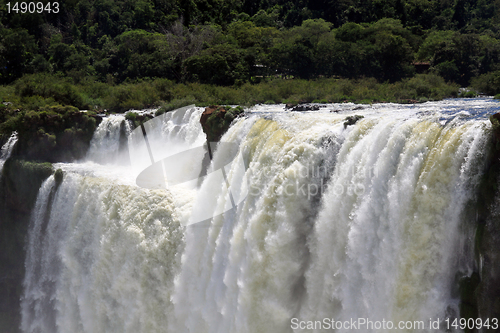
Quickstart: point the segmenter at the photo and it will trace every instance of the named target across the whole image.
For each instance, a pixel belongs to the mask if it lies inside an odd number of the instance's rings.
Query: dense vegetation
[[[112,1],[108,0],[61,1],[59,13],[7,13],[7,0],[0,2],[0,64],[0,83],[8,84],[28,73],[48,73],[71,78],[75,84],[87,79],[114,84],[145,78],[165,78],[178,83],[196,82],[219,85],[239,85],[260,80],[264,76],[273,76],[302,78],[335,77],[350,78],[373,77],[382,82],[394,82],[414,75],[414,62],[428,62],[431,66],[430,71],[462,86],[469,85],[472,78],[500,69],[500,0],[345,0],[297,1],[169,0]]]
[[[314,80],[305,80],[301,79],[287,80],[275,79],[257,84],[245,83],[239,86],[218,86],[195,83],[184,83],[176,84],[172,81],[164,79],[144,80],[133,83],[125,83],[115,86],[89,80],[74,84],[59,78],[43,74],[25,75],[13,85],[0,87],[0,95],[9,102],[0,105],[0,123],[11,116],[26,110],[44,110],[48,108],[57,108],[69,104],[81,109],[89,109],[93,107],[111,112],[123,112],[130,109],[138,109],[155,106],[162,106],[160,112],[174,109],[186,105],[195,103],[199,105],[229,104],[250,105],[261,103],[287,103],[310,102],[324,103],[331,102],[359,102],[368,103],[389,101],[400,102],[435,100],[450,96],[458,96],[458,85],[447,84],[440,76],[429,74],[421,74],[393,83],[379,83],[375,78],[366,78],[354,80],[329,78],[322,78]],[[0,130],[7,127],[0,125]]]

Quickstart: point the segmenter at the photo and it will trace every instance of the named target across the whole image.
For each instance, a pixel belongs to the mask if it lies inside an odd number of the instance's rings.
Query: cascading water
[[[96,130],[91,141],[87,156],[87,160],[102,164],[119,164],[126,163],[126,159],[128,159],[128,153],[124,148],[124,142],[130,133],[131,130],[129,122],[125,120],[125,117],[120,115],[113,115],[103,119],[103,120]]]
[[[14,147],[18,140],[18,136],[17,132],[14,132],[9,138],[5,144],[1,147],[0,154],[0,172],[2,168],[5,162],[10,156],[12,152]]]
[[[120,185],[101,178],[86,177],[75,174],[68,174],[58,189],[52,176],[43,184],[33,217],[33,224],[29,234],[29,249],[27,257],[27,270],[24,284],[25,294],[22,303],[22,329],[26,332],[159,332],[167,325],[164,312],[169,310],[173,276],[182,250],[182,230],[176,222],[171,200],[164,192],[144,191],[135,187]],[[49,210],[48,201],[52,201]]]
[[[469,274],[474,268],[472,221],[467,220],[466,209],[475,201],[475,191],[483,171],[490,125],[483,116],[497,106],[490,100],[474,100],[469,102],[449,101],[412,106],[381,105],[356,112],[365,116],[354,125],[343,124],[351,105],[334,105],[336,112],[284,113],[265,107],[234,123],[221,140],[235,145],[222,145],[215,151],[214,163],[235,146],[248,167],[243,172],[234,165],[228,167],[227,178],[230,187],[207,180],[194,189],[147,190],[134,186],[135,175],[150,164],[148,153],[129,146],[132,155],[139,159],[122,173],[103,165],[58,164],[66,173],[60,185],[51,176],[40,189],[29,233],[22,311],[22,330],[29,332],[322,332],[321,328],[302,330],[293,323],[331,319],[346,321],[361,318],[377,321],[425,321],[459,317],[456,277]],[[202,109],[192,108],[187,111],[166,114],[157,128],[146,128],[154,151],[161,148],[160,142],[166,142],[167,152],[159,158],[203,144],[204,138],[198,121]],[[185,227],[180,223],[189,218],[192,210],[214,211],[226,205],[231,193],[246,193],[246,199],[234,209],[207,221]],[[112,141],[102,144],[103,151],[116,144],[119,137],[114,132]],[[102,156],[96,143],[87,156]],[[360,328],[366,332],[387,331],[383,329]]]
[[[24,290],[22,301],[22,331],[29,332],[159,332],[167,325],[165,313],[170,311],[170,295],[183,247],[183,231],[178,221],[191,207],[182,202],[191,200],[190,196],[181,191],[180,198],[173,198],[171,193],[164,191],[144,190],[134,185],[136,173],[130,166],[123,166],[119,143],[124,121],[123,117],[113,116],[104,120],[96,131],[86,162],[81,164],[59,163],[54,166],[67,171],[60,185],[51,177],[45,181],[39,193],[28,236]],[[203,133],[199,127],[200,109],[193,108],[185,112],[173,112],[163,117],[164,122],[155,134],[160,139],[168,139],[173,130],[188,143],[197,144]],[[128,310],[134,311],[135,316],[127,315]]]

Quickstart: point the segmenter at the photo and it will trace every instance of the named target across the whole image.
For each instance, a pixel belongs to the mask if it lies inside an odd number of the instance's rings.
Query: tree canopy
[[[29,73],[50,73],[70,78],[77,82],[88,76],[102,82],[115,83],[146,78],[165,78],[179,82],[194,82],[227,85],[258,81],[260,77],[273,76],[304,78],[331,77],[357,78],[373,77],[382,82],[393,82],[414,75],[414,62],[430,63],[430,71],[450,81],[466,86],[475,77],[500,69],[500,0],[278,0],[138,0],[72,0],[61,2],[59,13],[9,13],[5,0],[0,1],[0,83],[7,84]]]

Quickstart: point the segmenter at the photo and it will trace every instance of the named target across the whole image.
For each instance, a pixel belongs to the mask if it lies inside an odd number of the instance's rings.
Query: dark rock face
[[[467,220],[473,221],[474,247],[476,268],[470,275],[461,277],[459,282],[460,294],[460,318],[482,318],[483,322],[487,318],[500,318],[500,312],[500,208],[500,114],[495,114],[489,118],[492,125],[492,135],[489,149],[486,153],[487,161],[483,177],[479,186],[477,197],[472,214]],[[492,329],[483,328],[484,332],[497,331]],[[474,330],[464,330],[470,332]]]
[[[19,332],[21,318],[20,309],[20,301],[23,290],[22,284],[25,272],[25,244],[32,210],[34,206],[39,189],[42,183],[54,171],[49,163],[35,163],[12,159],[8,159],[4,166],[0,180],[0,332]]]
[[[499,247],[500,241],[500,212],[499,208],[500,202],[500,196],[498,192],[491,209],[491,214],[482,227],[478,237],[481,238],[480,253],[483,259],[483,266],[481,272],[481,280],[475,294],[478,306],[478,314],[480,318],[499,318],[500,314],[500,251]],[[491,330],[492,332],[497,330]]]
[[[495,115],[490,116],[490,120],[492,124],[493,132],[494,135],[497,143],[500,143],[500,113],[493,114]]]
[[[492,142],[490,146],[488,165],[481,183],[478,201],[478,223],[475,236],[476,249],[476,259],[478,262],[478,270],[479,280],[475,288],[471,290],[476,306],[475,313],[481,318],[500,318],[500,247],[500,174],[500,114],[498,113],[489,117],[492,124]],[[482,261],[482,266],[479,265],[479,261]],[[484,330],[487,332],[497,330]]]

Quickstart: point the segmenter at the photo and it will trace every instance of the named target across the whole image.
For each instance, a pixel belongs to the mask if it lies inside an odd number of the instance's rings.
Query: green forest
[[[13,9],[15,3],[2,0],[0,6],[0,96],[4,111],[18,107],[39,110],[51,105],[71,105],[81,109],[109,110],[119,113],[131,108],[163,105],[166,110],[187,103],[223,103],[246,104],[297,101],[359,101],[364,102],[424,100],[458,96],[458,87],[470,87],[469,97],[479,93],[493,95],[500,93],[500,0],[262,0],[258,1],[248,0],[66,0],[57,4],[57,14],[53,2],[42,1],[44,10],[23,13],[19,2],[16,13]]]

